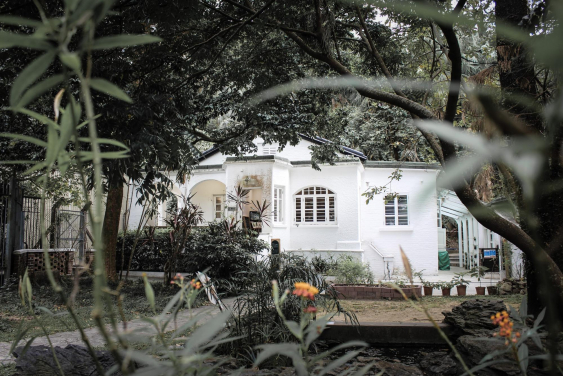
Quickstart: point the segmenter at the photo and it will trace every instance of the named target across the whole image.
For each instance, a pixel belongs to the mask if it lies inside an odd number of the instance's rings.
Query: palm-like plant
[[[184,249],[189,236],[194,226],[196,226],[204,221],[203,212],[199,206],[192,203],[191,200],[194,195],[191,195],[187,197],[183,197],[184,205],[181,209],[177,210],[174,208],[168,211],[170,218],[165,220],[166,223],[171,229],[169,233],[170,242],[172,246],[172,252],[165,266],[165,283],[170,283],[173,277],[176,273],[176,266],[179,254]]]

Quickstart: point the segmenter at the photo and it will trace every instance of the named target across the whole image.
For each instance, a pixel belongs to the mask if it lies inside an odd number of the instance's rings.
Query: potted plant
[[[480,284],[482,284],[481,279],[485,274],[485,273],[488,269],[487,267],[483,266],[477,266],[470,270],[471,276],[471,277],[475,277],[479,280],[479,285],[480,286],[476,287],[476,291],[477,295],[485,295],[485,289],[487,289]]]
[[[432,282],[426,281],[422,281],[423,289],[425,297],[426,296],[432,296],[433,292],[433,289],[436,288],[436,284]]]
[[[451,281],[449,282],[441,282],[438,284],[437,285],[438,288],[441,288],[442,292],[442,296],[450,296],[451,294],[451,288],[455,286],[454,285]]]
[[[456,273],[453,279],[452,278],[452,283],[457,289],[458,296],[466,296],[466,292],[467,286],[470,282],[466,280],[463,277],[468,273]]]
[[[490,296],[491,295],[498,295],[499,288],[498,287],[498,283],[497,285],[493,285],[487,286],[487,290]]]
[[[420,281],[423,286],[424,296],[431,296],[435,287],[435,283],[429,282],[430,281],[425,281],[422,276],[424,269],[419,272],[417,272],[413,273],[414,277],[417,277]]]

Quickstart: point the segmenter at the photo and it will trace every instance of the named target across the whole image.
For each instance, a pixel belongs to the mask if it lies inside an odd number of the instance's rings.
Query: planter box
[[[400,300],[404,299],[401,293],[393,288],[387,286],[377,285],[354,285],[334,284],[333,286],[337,292],[339,298],[361,300],[377,300],[381,299]],[[408,298],[422,297],[422,286],[408,286],[401,289]]]

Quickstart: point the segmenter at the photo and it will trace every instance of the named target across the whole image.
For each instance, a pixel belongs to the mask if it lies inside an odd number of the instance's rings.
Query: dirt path
[[[410,302],[402,301],[394,301],[378,300],[374,301],[362,300],[342,300],[341,303],[343,308],[350,312],[355,313],[359,321],[370,322],[429,322],[429,320],[424,312],[414,307]],[[433,319],[441,323],[444,317],[442,312],[449,311],[454,307],[466,300],[477,299],[475,296],[467,297],[424,297],[421,302],[427,309]],[[522,295],[510,295],[512,296],[494,297],[485,296],[479,298],[490,299],[497,299],[504,300],[506,304],[518,308],[522,299]],[[334,317],[334,322],[344,322],[344,315]],[[414,303],[418,306],[420,304]]]

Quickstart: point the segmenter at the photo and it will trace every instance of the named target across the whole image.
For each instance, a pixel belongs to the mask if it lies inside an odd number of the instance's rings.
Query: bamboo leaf
[[[145,291],[145,294],[150,305],[152,309],[156,312],[155,303],[155,296],[154,291],[151,284],[148,281],[147,275],[143,272],[143,279]]]
[[[119,35],[103,37],[96,39],[91,46],[92,50],[109,49],[120,47],[128,47],[138,45],[148,44],[158,42],[159,42],[163,39],[152,35],[144,34],[139,35]]]
[[[101,138],[97,138],[98,143],[103,144],[107,144],[117,146],[127,151],[131,150],[124,144],[123,143],[113,139]],[[91,139],[87,137],[79,137],[78,139],[80,142],[89,143],[91,142]]]
[[[53,46],[47,41],[43,39],[28,35],[12,33],[4,31],[0,31],[0,48],[6,48],[19,47],[42,50],[48,50],[53,49]]]
[[[41,77],[54,60],[55,55],[55,51],[48,51],[48,52],[39,57],[25,67],[17,77],[12,86],[10,93],[10,105],[14,106],[17,101],[19,101],[24,91],[40,77]]]
[[[17,139],[24,141],[29,142],[41,147],[47,147],[47,143],[44,141],[33,137],[20,134],[4,133],[0,133],[0,137],[4,137],[8,138]]]
[[[46,125],[52,126],[56,129],[60,128],[58,124],[46,116],[33,111],[25,108],[16,108],[18,109],[14,109],[14,111],[27,115],[34,118],[43,124],[48,124]]]
[[[528,367],[528,363],[529,361],[528,356],[529,350],[528,352],[528,347],[526,344],[522,343],[518,349],[518,353],[519,363],[521,370],[525,373]]]
[[[38,97],[62,82],[64,80],[64,76],[62,74],[58,74],[50,77],[40,82],[28,89],[19,101],[14,107],[18,109],[26,106]]]
[[[15,16],[6,15],[2,15],[1,17],[0,15],[0,23],[1,23],[18,26],[27,26],[35,28],[37,28],[43,25],[41,21],[34,20],[26,18]]]
[[[354,358],[361,353],[359,352],[361,351],[350,351],[333,361],[323,368],[321,372],[320,371],[319,376],[322,376],[326,374],[343,365]]]
[[[258,355],[253,365],[256,367],[258,366],[269,358],[275,355],[282,355],[291,358],[294,367],[295,367],[297,375],[308,375],[307,367],[300,353],[298,344],[288,343],[282,343],[278,344],[274,344],[262,345],[256,347],[262,350]]]
[[[90,79],[89,83],[92,88],[96,90],[119,99],[128,103],[133,103],[132,99],[120,88],[112,83],[104,79],[96,78],[92,78],[94,79]]]
[[[230,316],[230,312],[226,311],[217,315],[196,330],[189,338],[185,345],[183,352],[184,356],[189,354],[196,353],[201,346],[213,339],[220,331],[224,329],[227,321]]]
[[[79,56],[75,53],[61,53],[60,55],[59,53],[59,58],[63,64],[64,64],[71,69],[76,72],[80,72],[81,70],[81,62]]]

